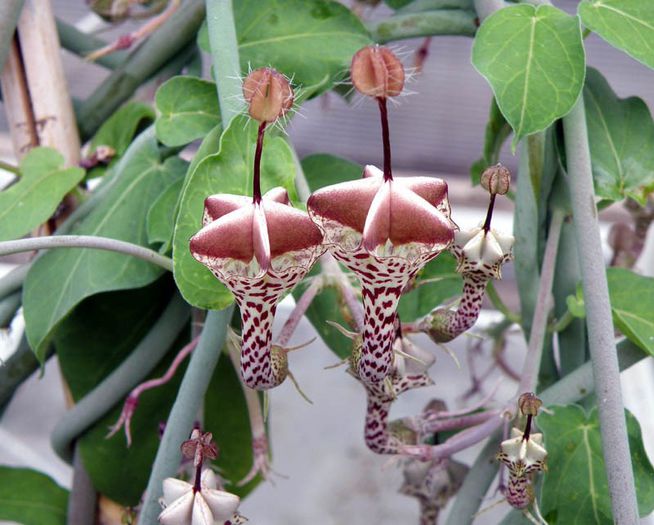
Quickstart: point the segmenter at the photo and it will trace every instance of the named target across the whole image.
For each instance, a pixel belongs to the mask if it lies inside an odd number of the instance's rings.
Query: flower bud
[[[494,195],[496,194],[503,195],[509,192],[511,176],[510,171],[506,167],[499,163],[490,167],[489,167],[482,173],[480,182],[482,187],[487,190],[490,194]]]
[[[522,394],[519,398],[518,403],[519,408],[523,415],[528,416],[536,416],[540,407],[542,406],[542,402],[535,394],[531,392],[527,392]]]
[[[254,70],[246,77],[243,83],[243,94],[248,106],[248,113],[252,118],[261,122],[271,123],[283,116],[290,110],[293,104],[294,94],[289,82],[284,75],[271,68],[264,67]]]
[[[364,95],[382,98],[393,97],[399,95],[403,89],[405,77],[403,66],[395,54],[387,48],[378,46],[368,46],[358,51],[353,57],[351,65],[351,76],[354,87]]]

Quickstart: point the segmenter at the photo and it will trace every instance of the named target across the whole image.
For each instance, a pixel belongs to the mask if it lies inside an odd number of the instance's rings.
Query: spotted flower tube
[[[250,115],[260,121],[254,161],[253,197],[224,194],[210,196],[205,200],[203,228],[189,240],[192,256],[206,266],[233,294],[241,312],[242,325],[241,346],[241,374],[245,384],[253,389],[264,390],[277,386],[286,378],[288,371],[281,359],[274,359],[272,353],[272,326],[278,300],[304,277],[320,255],[324,252],[322,234],[306,213],[292,207],[284,188],[275,188],[261,196],[260,166],[266,125],[285,113],[289,108],[290,87],[286,78],[270,68],[252,71],[244,83],[244,93],[250,104]]]
[[[436,342],[440,343],[450,341],[473,326],[479,315],[486,286],[490,279],[501,279],[501,266],[512,258],[513,236],[496,231],[490,227],[493,209],[498,186],[505,194],[508,190],[508,170],[500,165],[487,169],[485,174],[492,170],[501,171],[503,185],[496,184],[488,187],[491,198],[485,222],[482,226],[455,232],[453,245],[449,249],[458,262],[457,271],[463,277],[463,289],[461,299],[457,309],[439,307],[418,322],[419,329],[427,333]]]
[[[313,193],[306,204],[309,214],[324,234],[324,241],[331,254],[355,274],[361,282],[364,311],[364,325],[362,354],[358,364],[357,375],[367,385],[378,383],[388,376],[392,369],[395,313],[401,295],[406,285],[425,264],[451,245],[456,227],[450,219],[450,208],[447,195],[447,184],[440,179],[425,177],[393,178],[391,167],[391,154],[386,101],[388,96],[395,96],[401,92],[404,79],[401,63],[388,49],[377,47],[367,47],[358,52],[353,59],[351,71],[354,85],[362,94],[375,97],[380,108],[384,157],[384,172],[373,166],[365,166],[362,179],[325,187]]]

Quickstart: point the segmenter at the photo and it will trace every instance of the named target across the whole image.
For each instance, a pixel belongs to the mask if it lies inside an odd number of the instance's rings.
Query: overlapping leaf
[[[511,127],[507,122],[499,109],[495,98],[492,98],[488,121],[486,125],[484,143],[482,157],[471,166],[471,177],[473,185],[479,184],[481,175],[486,168],[499,162],[499,157],[501,149],[505,141],[511,135]]]
[[[84,170],[77,167],[65,168],[63,156],[52,148],[38,147],[30,151],[20,163],[20,179],[14,184],[0,193],[0,241],[20,238],[47,220],[55,211],[63,198],[84,177]]]
[[[162,273],[162,269],[147,262],[125,255],[105,251],[85,249],[52,250],[38,259],[29,271],[23,290],[23,301],[28,341],[38,357],[42,359],[49,335],[60,321],[83,299],[100,292],[140,287],[152,282]],[[185,164],[176,157],[161,161],[153,130],[143,133],[132,145],[118,166],[114,175],[115,179],[107,191],[105,197],[84,220],[74,227],[71,233],[103,236],[147,246],[146,215],[153,200],[173,181],[184,173]]]
[[[585,0],[579,3],[578,11],[584,25],[595,32],[612,45],[654,69],[654,3],[647,0]]]
[[[548,455],[548,471],[545,475],[540,503],[542,512],[548,523],[571,525],[600,524],[609,524],[613,523],[599,427],[599,420],[596,407],[587,415],[579,405],[548,407],[553,413],[542,413],[538,418],[538,426],[543,432]],[[640,516],[645,516],[654,510],[654,471],[644,450],[640,427],[637,420],[627,411],[627,427],[637,492]]]
[[[6,520],[19,523],[23,525],[65,525],[67,508],[68,492],[55,483],[51,478],[39,472],[29,469],[0,466],[0,520]]]
[[[654,357],[654,278],[639,275],[629,270],[620,268],[608,268],[607,273],[613,317],[616,327],[631,341]]]
[[[157,116],[155,125],[157,137],[161,142],[169,146],[175,146],[184,145],[204,136],[221,122],[220,114],[215,83],[189,76],[178,76],[170,79],[158,88],[155,98]]]
[[[186,300],[194,306],[209,309],[222,309],[232,302],[232,296],[210,271],[191,256],[188,244],[189,239],[201,228],[204,200],[209,195],[220,193],[247,195],[252,193],[253,161],[257,129],[256,124],[239,117],[232,121],[221,137],[219,153],[206,156],[187,177],[175,226],[173,245],[173,252],[175,279],[180,290]],[[265,138],[261,169],[261,186],[263,192],[276,186],[284,186],[292,200],[296,200],[294,184],[295,166],[292,152],[285,139],[271,135]]]
[[[547,128],[550,124],[570,111],[582,90],[585,71],[585,58],[578,18],[571,16],[549,5],[517,5],[502,9],[487,18],[480,28],[473,45],[472,60],[474,66],[489,82],[501,111],[514,130],[513,147],[525,136]]]
[[[654,188],[654,123],[647,105],[642,99],[635,97],[620,99],[613,91],[606,80],[597,70],[589,67],[584,92],[590,151],[596,192],[600,197],[614,201],[631,197],[644,204],[648,192]]]

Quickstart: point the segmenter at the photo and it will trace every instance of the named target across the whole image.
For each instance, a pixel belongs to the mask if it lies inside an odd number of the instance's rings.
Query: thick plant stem
[[[24,334],[13,354],[0,366],[0,411],[10,401],[13,394],[17,387],[39,368],[39,363],[29,345]],[[44,359],[45,362],[52,354],[52,346],[49,346]]]
[[[241,93],[240,66],[237,41],[232,6],[232,0],[206,0],[207,21],[212,61],[215,73],[217,90],[223,125],[223,129],[226,129],[231,119],[241,111],[239,100]]]
[[[26,277],[30,264],[24,264],[12,270],[5,275],[0,280],[0,300],[20,290]]]
[[[72,460],[72,443],[77,437],[115,405],[153,369],[167,352],[170,346],[188,322],[190,310],[184,300],[177,293],[150,331],[124,362],[62,417],[53,432],[51,439],[52,447],[59,456],[66,461]]]
[[[495,459],[501,437],[501,431],[497,431],[489,440],[477,457],[459,492],[446,521],[444,525],[468,525],[472,523],[486,493],[497,473],[498,464]],[[539,394],[545,405],[574,403],[584,398],[593,392],[594,388],[593,375],[591,363],[587,362],[565,377]],[[639,362],[647,356],[644,352],[628,340],[625,340],[618,345],[620,360],[620,370],[624,370]]]
[[[471,10],[449,9],[436,10],[417,13],[397,14],[379,21],[373,21],[367,24],[367,28],[370,32],[375,42],[381,44],[391,41],[412,38],[439,35],[451,35],[474,36],[477,29],[475,13]]]
[[[217,363],[225,337],[228,323],[231,318],[233,306],[224,310],[209,312],[198,345],[192,355],[166,424],[166,428],[154,462],[146,491],[142,510],[139,517],[139,523],[146,525],[154,525],[161,510],[158,501],[162,494],[162,484],[164,479],[175,475],[182,459],[180,448],[181,443],[188,438]]]
[[[634,524],[638,522],[638,514],[634,480],[621,392],[619,370],[606,274],[603,260],[602,247],[594,192],[583,96],[582,94],[571,111],[563,120],[568,177],[576,238],[579,252],[591,358],[596,389],[603,449],[614,520],[620,524]]]
[[[127,254],[154,264],[168,271],[173,271],[173,264],[171,259],[156,252],[138,245],[119,240],[96,236],[76,235],[57,235],[46,237],[39,237],[9,241],[0,242],[0,256],[24,252],[57,248],[93,248]]]
[[[5,328],[12,320],[21,304],[21,292],[15,292],[3,299],[0,299],[0,329]]]
[[[477,15],[482,22],[495,11],[503,8],[505,4],[504,0],[474,0],[474,5]]]
[[[94,523],[96,511],[97,495],[91,479],[84,466],[80,450],[76,445],[73,462],[73,482],[68,500],[67,515],[66,517],[68,525],[77,525]]]

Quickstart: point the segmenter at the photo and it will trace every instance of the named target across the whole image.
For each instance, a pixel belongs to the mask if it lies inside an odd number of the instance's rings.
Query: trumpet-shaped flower
[[[372,166],[366,166],[363,178],[326,187],[315,192],[308,200],[307,207],[309,214],[323,232],[325,243],[333,256],[355,273],[361,281],[365,325],[361,358],[358,363],[357,375],[366,384],[381,382],[390,372],[393,361],[392,347],[395,334],[395,312],[400,296],[410,279],[430,260],[449,247],[453,240],[456,226],[450,219],[450,208],[447,196],[447,184],[440,179],[424,177],[390,178],[384,176],[380,170]]]
[[[241,310],[242,324],[241,373],[246,386],[257,389],[267,389],[278,385],[286,376],[281,377],[271,363],[272,324],[278,300],[304,277],[316,260],[324,251],[321,232],[305,213],[292,207],[283,188],[275,188],[258,200],[242,196],[224,194],[211,196],[206,199],[203,221],[205,225],[190,241],[190,249],[193,256],[208,268],[233,294]]]

